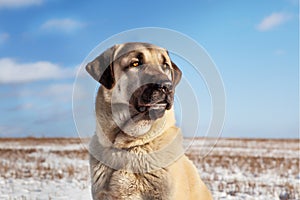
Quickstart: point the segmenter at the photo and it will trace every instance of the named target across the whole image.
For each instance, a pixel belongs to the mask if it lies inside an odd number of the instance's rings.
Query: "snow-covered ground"
[[[186,152],[197,166],[201,177],[211,190],[215,199],[248,199],[273,200],[300,199],[299,146],[299,140],[268,140],[258,139],[254,140],[246,139],[223,139],[218,141],[217,146],[215,146],[208,156],[199,159],[199,153],[201,156],[201,149],[205,149],[211,146],[210,140],[206,141],[203,146],[203,140],[198,140],[194,141],[194,145]],[[187,139],[185,142],[189,142]]]
[[[203,180],[211,190],[215,199],[252,199],[271,200],[300,199],[299,145],[299,140],[265,140],[259,139],[255,140],[245,139],[220,139],[211,152],[210,150],[215,141],[209,140],[197,139],[193,141],[193,145],[188,148],[186,153],[195,163]],[[83,200],[91,199],[88,159],[88,153],[85,147],[79,139],[41,139],[29,138],[27,139],[0,139],[0,200],[27,199],[43,199],[47,200],[54,199],[74,199]],[[185,139],[186,147],[191,143],[191,139]],[[202,152],[210,152],[208,156],[202,156]]]

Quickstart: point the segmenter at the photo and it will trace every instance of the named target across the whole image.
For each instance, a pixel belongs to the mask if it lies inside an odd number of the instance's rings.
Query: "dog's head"
[[[105,101],[110,101],[114,120],[125,133],[132,136],[138,136],[144,134],[149,131],[154,121],[164,116],[166,110],[171,109],[173,105],[175,88],[181,78],[181,71],[171,60],[166,49],[151,44],[143,43],[126,43],[119,45],[115,45],[104,52],[94,60],[87,65],[86,69],[93,78],[101,83],[109,97]]]

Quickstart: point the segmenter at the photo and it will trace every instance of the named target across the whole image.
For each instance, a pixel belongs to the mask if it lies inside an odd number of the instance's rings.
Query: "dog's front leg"
[[[93,199],[96,200],[113,200],[116,198],[111,197],[109,192],[108,191],[109,184],[112,174],[114,170],[104,165],[96,159],[91,155],[90,156],[90,166],[91,182],[92,186],[91,190]]]

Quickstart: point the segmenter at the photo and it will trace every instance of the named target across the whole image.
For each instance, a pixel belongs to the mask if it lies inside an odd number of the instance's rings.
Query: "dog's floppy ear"
[[[87,64],[86,69],[89,74],[97,81],[101,83],[105,88],[110,89],[114,87],[115,81],[113,66],[113,58],[115,50],[117,45],[114,46],[108,49],[96,58],[91,62]]]
[[[174,85],[176,86],[179,82],[181,78],[182,74],[181,70],[179,69],[175,63],[171,62],[172,64],[172,69],[173,67],[172,72],[172,77],[173,81],[172,79]]]

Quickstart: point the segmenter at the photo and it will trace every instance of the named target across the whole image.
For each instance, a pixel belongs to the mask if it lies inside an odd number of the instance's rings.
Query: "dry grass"
[[[70,150],[51,150],[51,146],[49,150],[31,148],[35,145],[46,145],[48,144],[57,146],[61,145],[62,146],[73,144],[78,144],[80,148],[81,141],[77,139],[53,138],[48,139],[44,138],[32,138],[18,139],[7,138],[3,139],[0,139],[0,144],[7,143],[17,143],[19,146],[4,148],[0,148],[0,177],[19,179],[33,177],[43,179],[61,179],[65,177],[70,178],[76,177],[80,173],[82,173],[82,166],[76,167],[76,160],[83,160],[87,162],[84,169],[85,173],[83,174],[88,174],[87,159],[88,161],[88,152],[85,148]],[[70,162],[65,163],[66,158]]]
[[[280,140],[258,139],[224,139],[220,140],[211,153],[207,156],[203,158],[199,156],[199,146],[203,140],[198,138],[192,147],[187,150],[186,154],[196,165],[202,178],[214,195],[222,193],[238,199],[240,194],[245,194],[254,197],[267,194],[275,196],[279,199],[300,199],[300,189],[299,184],[300,178],[299,167],[300,163],[299,154],[299,140]],[[43,180],[72,179],[85,180],[89,179],[88,154],[87,150],[81,144],[82,141],[78,139],[60,138],[2,138],[0,141],[0,177],[7,179],[22,179],[31,178]],[[75,145],[75,149],[65,149],[71,145]],[[205,145],[210,146],[209,140]],[[46,148],[36,148],[41,146]]]
[[[202,178],[213,191],[222,192],[234,197],[238,194],[247,194],[253,196],[265,195],[266,192],[272,195],[276,196],[280,199],[300,199],[300,179],[299,168],[300,164],[299,151],[299,140],[281,140],[259,139],[228,139],[221,140],[210,154],[203,158],[199,157],[199,153],[197,152],[197,148],[190,148],[187,152],[188,157],[195,162]]]

